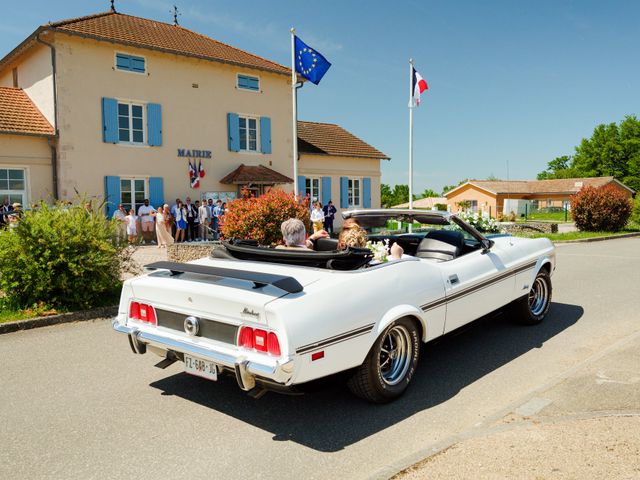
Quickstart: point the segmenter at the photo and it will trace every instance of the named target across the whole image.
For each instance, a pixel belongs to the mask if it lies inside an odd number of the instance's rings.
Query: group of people
[[[277,248],[308,250],[314,250],[315,241],[321,238],[326,238],[330,236],[326,230],[321,229],[308,236],[306,230],[304,223],[299,219],[291,218],[282,223],[281,228],[284,244]],[[368,239],[366,232],[354,219],[350,218],[344,221],[338,236],[338,249],[342,250],[349,247],[366,248]],[[397,260],[402,258],[404,254],[403,248],[397,243],[393,243],[389,250],[389,260]]]
[[[19,202],[9,203],[8,197],[5,197],[0,207],[0,228],[10,227],[15,227],[22,213],[22,206]]]
[[[330,234],[334,232],[333,225],[334,220],[337,210],[330,199],[327,205],[323,206],[321,202],[317,201],[313,203],[313,207],[311,213],[311,220],[313,227],[314,233],[324,230]]]
[[[219,239],[227,204],[218,199],[215,205],[212,199],[201,202],[197,200],[192,203],[190,197],[186,197],[184,203],[177,197],[174,205],[170,207],[167,203],[157,208],[151,206],[148,199],[144,199],[143,205],[139,207],[137,213],[133,208],[127,212],[121,203],[113,216],[119,223],[122,234],[126,233],[129,243],[136,243],[140,240],[146,244],[157,244],[160,249],[177,242],[186,242],[212,240]]]

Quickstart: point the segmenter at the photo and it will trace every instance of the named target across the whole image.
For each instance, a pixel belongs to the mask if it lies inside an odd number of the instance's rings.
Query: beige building
[[[470,180],[444,194],[450,209],[455,212],[465,209],[464,204],[470,211],[485,213],[493,217],[499,214],[508,215],[512,212],[518,215],[522,215],[529,211],[543,209],[570,209],[571,196],[585,186],[599,187],[607,185],[611,185],[623,192],[631,198],[635,191],[620,182],[613,177],[594,177],[588,178],[518,181],[496,181]]]
[[[0,61],[0,97],[16,91],[32,102],[51,129],[37,138],[1,133],[3,155],[0,159],[0,174],[14,165],[24,173],[25,189],[20,191],[25,205],[46,198],[73,199],[78,191],[100,201],[107,198],[107,214],[111,214],[119,202],[136,209],[146,197],[155,206],[179,197],[234,199],[244,186],[259,194],[273,187],[291,191],[293,182],[292,141],[291,70],[286,67],[178,26],[110,11],[104,13],[43,25]],[[360,189],[364,189],[364,178],[379,192],[380,155],[378,159],[344,157],[340,169],[332,170],[334,164],[300,156],[300,170],[323,176],[341,170],[345,176],[361,179]],[[198,182],[190,182],[189,166],[201,172]],[[355,198],[356,181],[345,194]],[[372,194],[371,205],[379,205],[379,194]],[[15,117],[13,108],[3,113]]]
[[[338,210],[358,208],[380,208],[380,187],[381,183],[380,160],[390,160],[386,155],[339,126],[334,124],[298,121],[298,146],[300,157],[298,177],[299,194],[308,195],[311,201],[321,201],[324,206],[331,200]],[[342,222],[338,215],[335,226],[339,227]]]

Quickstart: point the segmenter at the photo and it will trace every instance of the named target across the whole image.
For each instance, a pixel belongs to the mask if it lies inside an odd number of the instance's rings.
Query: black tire
[[[364,362],[355,372],[347,384],[352,393],[361,398],[373,403],[386,403],[395,399],[404,393],[415,372],[417,365],[421,340],[417,326],[414,320],[407,318],[401,318],[391,323],[376,340]]]
[[[519,323],[525,325],[534,325],[542,322],[548,312],[551,303],[552,293],[552,286],[550,277],[547,270],[543,268],[537,274],[528,294],[519,299],[515,302],[513,307],[514,319]]]

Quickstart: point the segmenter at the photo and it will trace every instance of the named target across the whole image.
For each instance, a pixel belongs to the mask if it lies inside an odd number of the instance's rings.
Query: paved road
[[[217,478],[361,478],[389,476],[454,438],[491,424],[530,401],[537,391],[600,354],[603,350],[640,330],[638,303],[640,296],[640,238],[558,246],[558,268],[554,280],[554,303],[547,321],[536,327],[517,327],[502,316],[486,319],[463,331],[425,348],[411,388],[403,398],[390,405],[373,406],[360,402],[334,381],[313,393],[295,397],[269,394],[256,402],[239,391],[231,378],[213,383],[181,373],[179,363],[164,370],[154,369],[155,357],[131,355],[126,339],[112,333],[106,320],[0,335],[0,478]]]

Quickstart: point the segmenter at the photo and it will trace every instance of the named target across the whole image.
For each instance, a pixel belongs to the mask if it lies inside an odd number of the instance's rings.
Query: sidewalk
[[[154,245],[145,246],[137,246],[132,256],[129,268],[126,272],[122,273],[122,279],[124,280],[142,274],[144,265],[158,261],[167,260],[167,248],[159,248]]]
[[[548,386],[544,387],[500,418],[487,424],[477,425],[477,430],[469,431],[445,445],[435,454],[394,477],[402,480],[447,478],[474,479],[635,479],[640,478],[640,331],[631,337],[609,348],[605,352]]]

